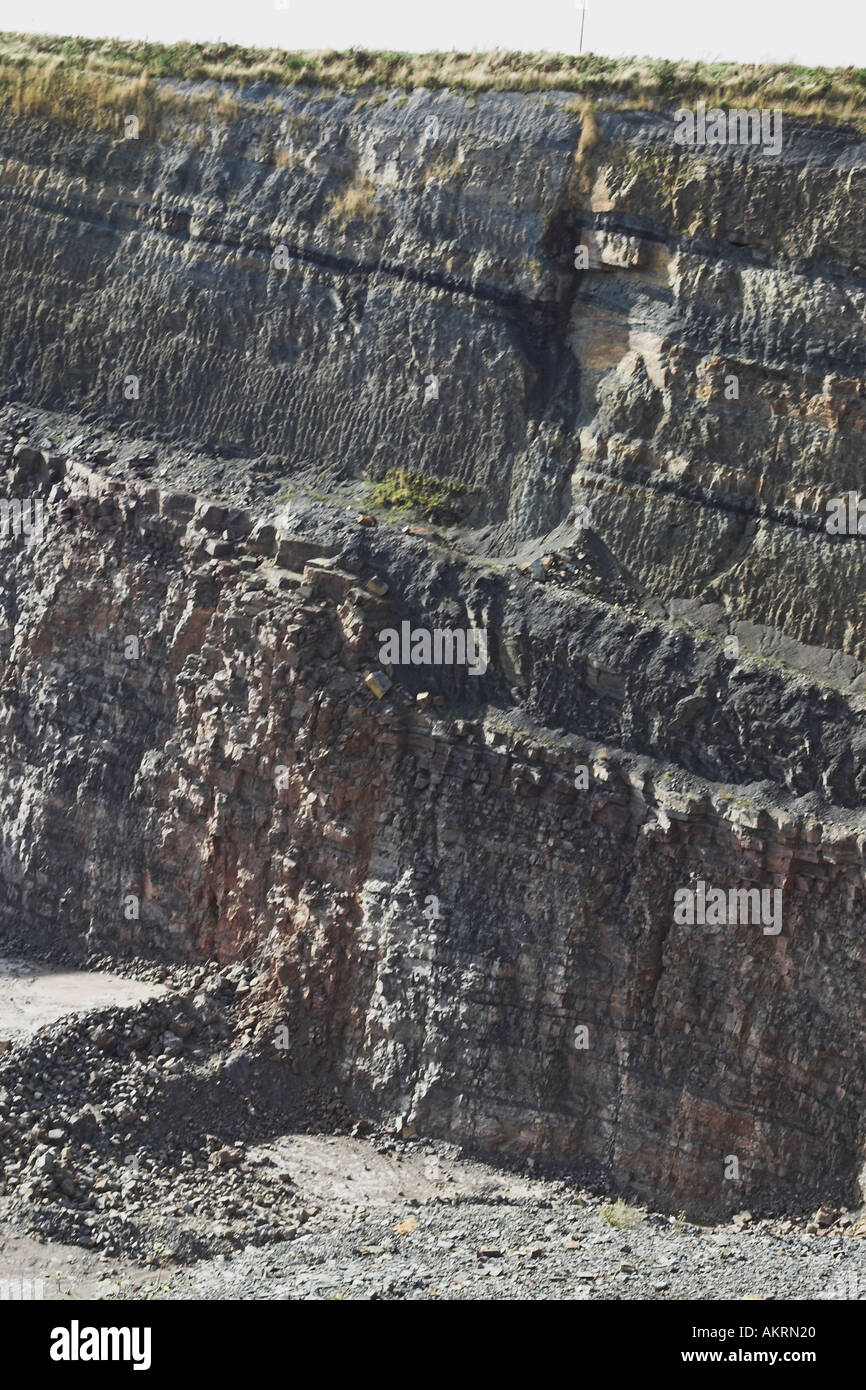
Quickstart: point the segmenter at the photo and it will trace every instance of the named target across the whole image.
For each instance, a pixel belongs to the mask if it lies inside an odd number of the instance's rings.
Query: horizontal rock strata
[[[317,561],[314,541],[257,525],[251,516],[19,447],[10,463],[10,487],[44,502],[42,539],[7,543],[0,706],[3,764],[2,922],[145,950],[267,960],[273,1013],[256,1042],[272,1056],[274,1030],[287,1027],[292,1066],[333,1078],[358,1112],[401,1114],[423,1132],[454,1136],[483,1150],[577,1164],[606,1182],[697,1213],[853,1194],[861,1161],[865,1032],[861,1022],[865,825],[861,816],[771,784],[712,781],[641,753],[620,717],[616,744],[570,734],[520,734],[490,702],[483,718],[455,718],[440,706],[423,713],[401,673],[380,701],[363,681],[378,665],[379,631],[399,619],[398,588],[378,597],[367,588],[371,564],[344,551]],[[716,930],[674,922],[675,888],[699,882],[783,892],[781,931],[741,923]],[[598,712],[622,710],[621,686],[594,676]],[[494,631],[493,688],[501,674],[505,636]],[[739,756],[755,767],[762,754],[745,730]],[[842,696],[833,695],[831,716],[845,730]],[[722,1180],[731,1155],[739,1161],[739,1181]],[[821,695],[799,680],[804,708]]]

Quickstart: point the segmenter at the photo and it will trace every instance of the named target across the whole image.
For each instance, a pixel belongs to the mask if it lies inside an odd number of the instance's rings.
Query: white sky
[[[317,0],[166,0],[144,0],[124,4],[105,0],[0,0],[0,29],[49,33],[145,38],[161,41],[222,39],[247,45],[292,48],[360,47],[405,50],[504,48],[577,52],[580,20],[575,0]],[[636,54],[671,58],[791,61],[812,66],[866,66],[866,5],[860,0],[645,0],[589,0],[583,50],[613,56]]]

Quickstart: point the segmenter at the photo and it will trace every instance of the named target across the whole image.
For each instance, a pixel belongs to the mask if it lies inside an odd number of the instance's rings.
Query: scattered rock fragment
[[[371,692],[375,695],[377,699],[381,699],[388,691],[392,687],[392,682],[389,676],[383,671],[368,672],[364,678],[364,683]]]

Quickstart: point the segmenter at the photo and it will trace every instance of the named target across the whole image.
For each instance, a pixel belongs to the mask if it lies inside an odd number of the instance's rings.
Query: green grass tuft
[[[642,1214],[639,1209],[629,1206],[621,1197],[614,1204],[604,1206],[601,1211],[601,1216],[606,1223],[616,1229],[634,1229],[642,1219]]]
[[[382,479],[371,487],[367,499],[367,505],[393,511],[408,513],[440,525],[450,525],[461,519],[464,513],[467,490],[463,484],[453,481],[440,479],[404,469],[392,469],[387,472]]]

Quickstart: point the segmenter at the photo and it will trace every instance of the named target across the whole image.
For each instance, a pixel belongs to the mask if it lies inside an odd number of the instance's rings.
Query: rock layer
[[[865,828],[860,812],[816,811],[815,792],[796,800],[768,782],[744,789],[673,771],[668,763],[571,735],[551,741],[516,732],[490,705],[480,721],[422,712],[400,679],[380,702],[363,682],[397,606],[365,589],[369,564],[344,554],[318,565],[303,538],[264,533],[242,514],[214,557],[213,530],[226,527],[225,509],[56,461],[60,481],[45,480],[44,536],[10,553],[4,595],[8,626],[1,689],[4,769],[3,922],[143,950],[264,961],[272,1010],[256,1041],[268,1056],[285,1028],[293,1067],[335,1081],[358,1113],[399,1115],[423,1132],[456,1137],[482,1150],[568,1162],[611,1184],[690,1211],[716,1213],[757,1201],[809,1205],[816,1197],[851,1198],[861,1161],[865,1032],[860,1021]],[[782,890],[784,919],[777,935],[746,923],[713,930],[674,922],[675,889],[698,882]],[[598,705],[618,708],[620,691],[600,686]],[[499,642],[488,678],[498,680]],[[739,1179],[724,1179],[732,1156]]]
[[[641,586],[682,610],[749,621],[763,634],[866,659],[862,622],[862,538],[826,535],[826,501],[860,485],[864,462],[864,145],[860,135],[787,121],[779,157],[750,146],[690,149],[674,145],[672,116],[599,111],[596,141],[583,140],[573,97],[552,95],[389,93],[379,99],[258,86],[235,93],[232,119],[184,117],[181,86],[174,138],[126,140],[17,117],[6,122],[0,178],[0,263],[4,284],[0,379],[23,400],[276,457],[288,476],[374,476],[407,465],[469,486],[479,520],[493,521],[498,543],[545,535],[577,503],[589,506],[595,528]]]
[[[672,116],[610,110],[581,118],[566,95],[383,93],[381,101],[258,85],[234,94],[231,119],[185,115],[180,84],[175,134],[127,141],[18,116],[5,122],[0,170],[0,384],[7,397],[154,440],[258,460],[303,491],[405,468],[465,485],[469,518],[446,539],[320,505],[307,528],[149,481],[82,446],[52,451],[14,408],[6,413],[7,500],[45,508],[41,534],[7,540],[0,598],[0,925],[130,950],[261,963],[272,1013],[254,1041],[271,1058],[281,1029],[291,1067],[341,1092],[353,1109],[505,1155],[546,1159],[691,1213],[855,1199],[862,1160],[866,1031],[862,1016],[866,762],[862,536],[827,532],[826,501],[858,488],[863,473],[864,143],[857,134],[789,122],[779,158],[755,149],[684,150],[674,145]],[[381,631],[402,624],[486,629],[491,665],[475,678],[463,666],[382,669]],[[677,893],[700,885],[783,894],[781,930],[734,922],[715,931],[676,920]],[[594,569],[594,588],[562,580],[564,553]]]

